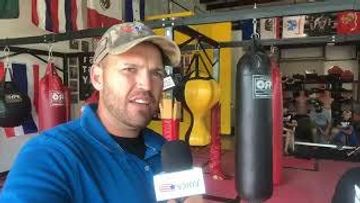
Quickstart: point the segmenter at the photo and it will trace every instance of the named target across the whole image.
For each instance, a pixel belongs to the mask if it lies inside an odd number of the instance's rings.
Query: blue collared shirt
[[[38,203],[80,203],[101,202],[114,203],[135,203],[156,202],[153,186],[153,175],[161,171],[161,163],[160,150],[165,141],[161,136],[149,129],[144,129],[143,132],[146,149],[144,161],[136,156],[125,151],[118,145],[108,133],[96,115],[96,106],[86,106],[80,119],[61,125],[45,132],[28,142],[21,150],[10,172],[0,195],[0,202],[13,203],[21,202]]]

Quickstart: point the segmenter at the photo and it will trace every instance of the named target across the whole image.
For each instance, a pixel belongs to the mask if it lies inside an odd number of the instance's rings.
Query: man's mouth
[[[150,100],[148,99],[136,99],[132,101],[135,102],[133,103],[148,105],[150,104]]]

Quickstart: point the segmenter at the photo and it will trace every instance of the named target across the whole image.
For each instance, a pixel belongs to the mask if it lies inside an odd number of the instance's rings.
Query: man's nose
[[[147,70],[143,70],[145,71],[141,71],[138,76],[137,81],[139,88],[146,90],[150,90],[151,88],[151,76],[149,71]]]

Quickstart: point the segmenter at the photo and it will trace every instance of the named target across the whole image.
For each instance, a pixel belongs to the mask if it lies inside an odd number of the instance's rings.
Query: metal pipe
[[[315,143],[309,142],[305,142],[295,141],[294,144],[297,145],[308,146],[321,147],[337,149],[342,150],[348,149],[351,150],[356,149],[356,147],[348,146],[339,146],[332,144]]]

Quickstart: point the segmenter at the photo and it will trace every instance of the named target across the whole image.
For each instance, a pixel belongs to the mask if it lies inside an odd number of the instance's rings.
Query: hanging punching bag
[[[186,107],[189,112],[192,119],[188,130],[185,135],[185,141],[192,146],[204,146],[210,143],[210,133],[206,119],[206,115],[211,109],[218,101],[220,97],[220,88],[217,82],[212,77],[210,73],[207,69],[204,62],[203,62],[200,54],[196,53],[193,58],[192,62],[195,62],[195,66],[194,77],[191,77],[186,81],[184,91],[184,95]],[[207,77],[200,76],[199,61],[200,60],[202,61],[204,66],[207,73]]]
[[[1,71],[0,86],[0,127],[14,127],[22,124],[31,114],[31,102],[29,97],[23,92],[18,87],[14,80],[15,79],[12,72],[12,68],[4,68],[3,63],[1,63],[0,66]],[[10,76],[10,81],[6,81],[7,72]]]
[[[70,99],[66,99],[67,94],[66,89],[62,83],[61,79],[58,75],[54,66],[52,63],[48,63],[45,75],[40,81],[39,88],[39,103],[38,101],[39,109],[39,130],[42,131],[53,127],[64,122],[68,121],[69,117],[69,108],[66,103],[69,103]]]
[[[282,83],[280,69],[274,58],[271,59],[272,72],[272,76],[273,96],[272,100],[273,120],[273,181],[274,185],[278,185],[281,181],[282,165],[282,143],[283,121],[283,111],[282,106],[283,108]]]
[[[237,65],[236,82],[236,118],[235,122],[236,148],[236,189],[241,199],[252,201],[261,201],[269,198],[272,194],[273,189],[272,172],[272,96],[270,60],[262,48],[258,45],[255,39],[250,48],[240,60]]]

